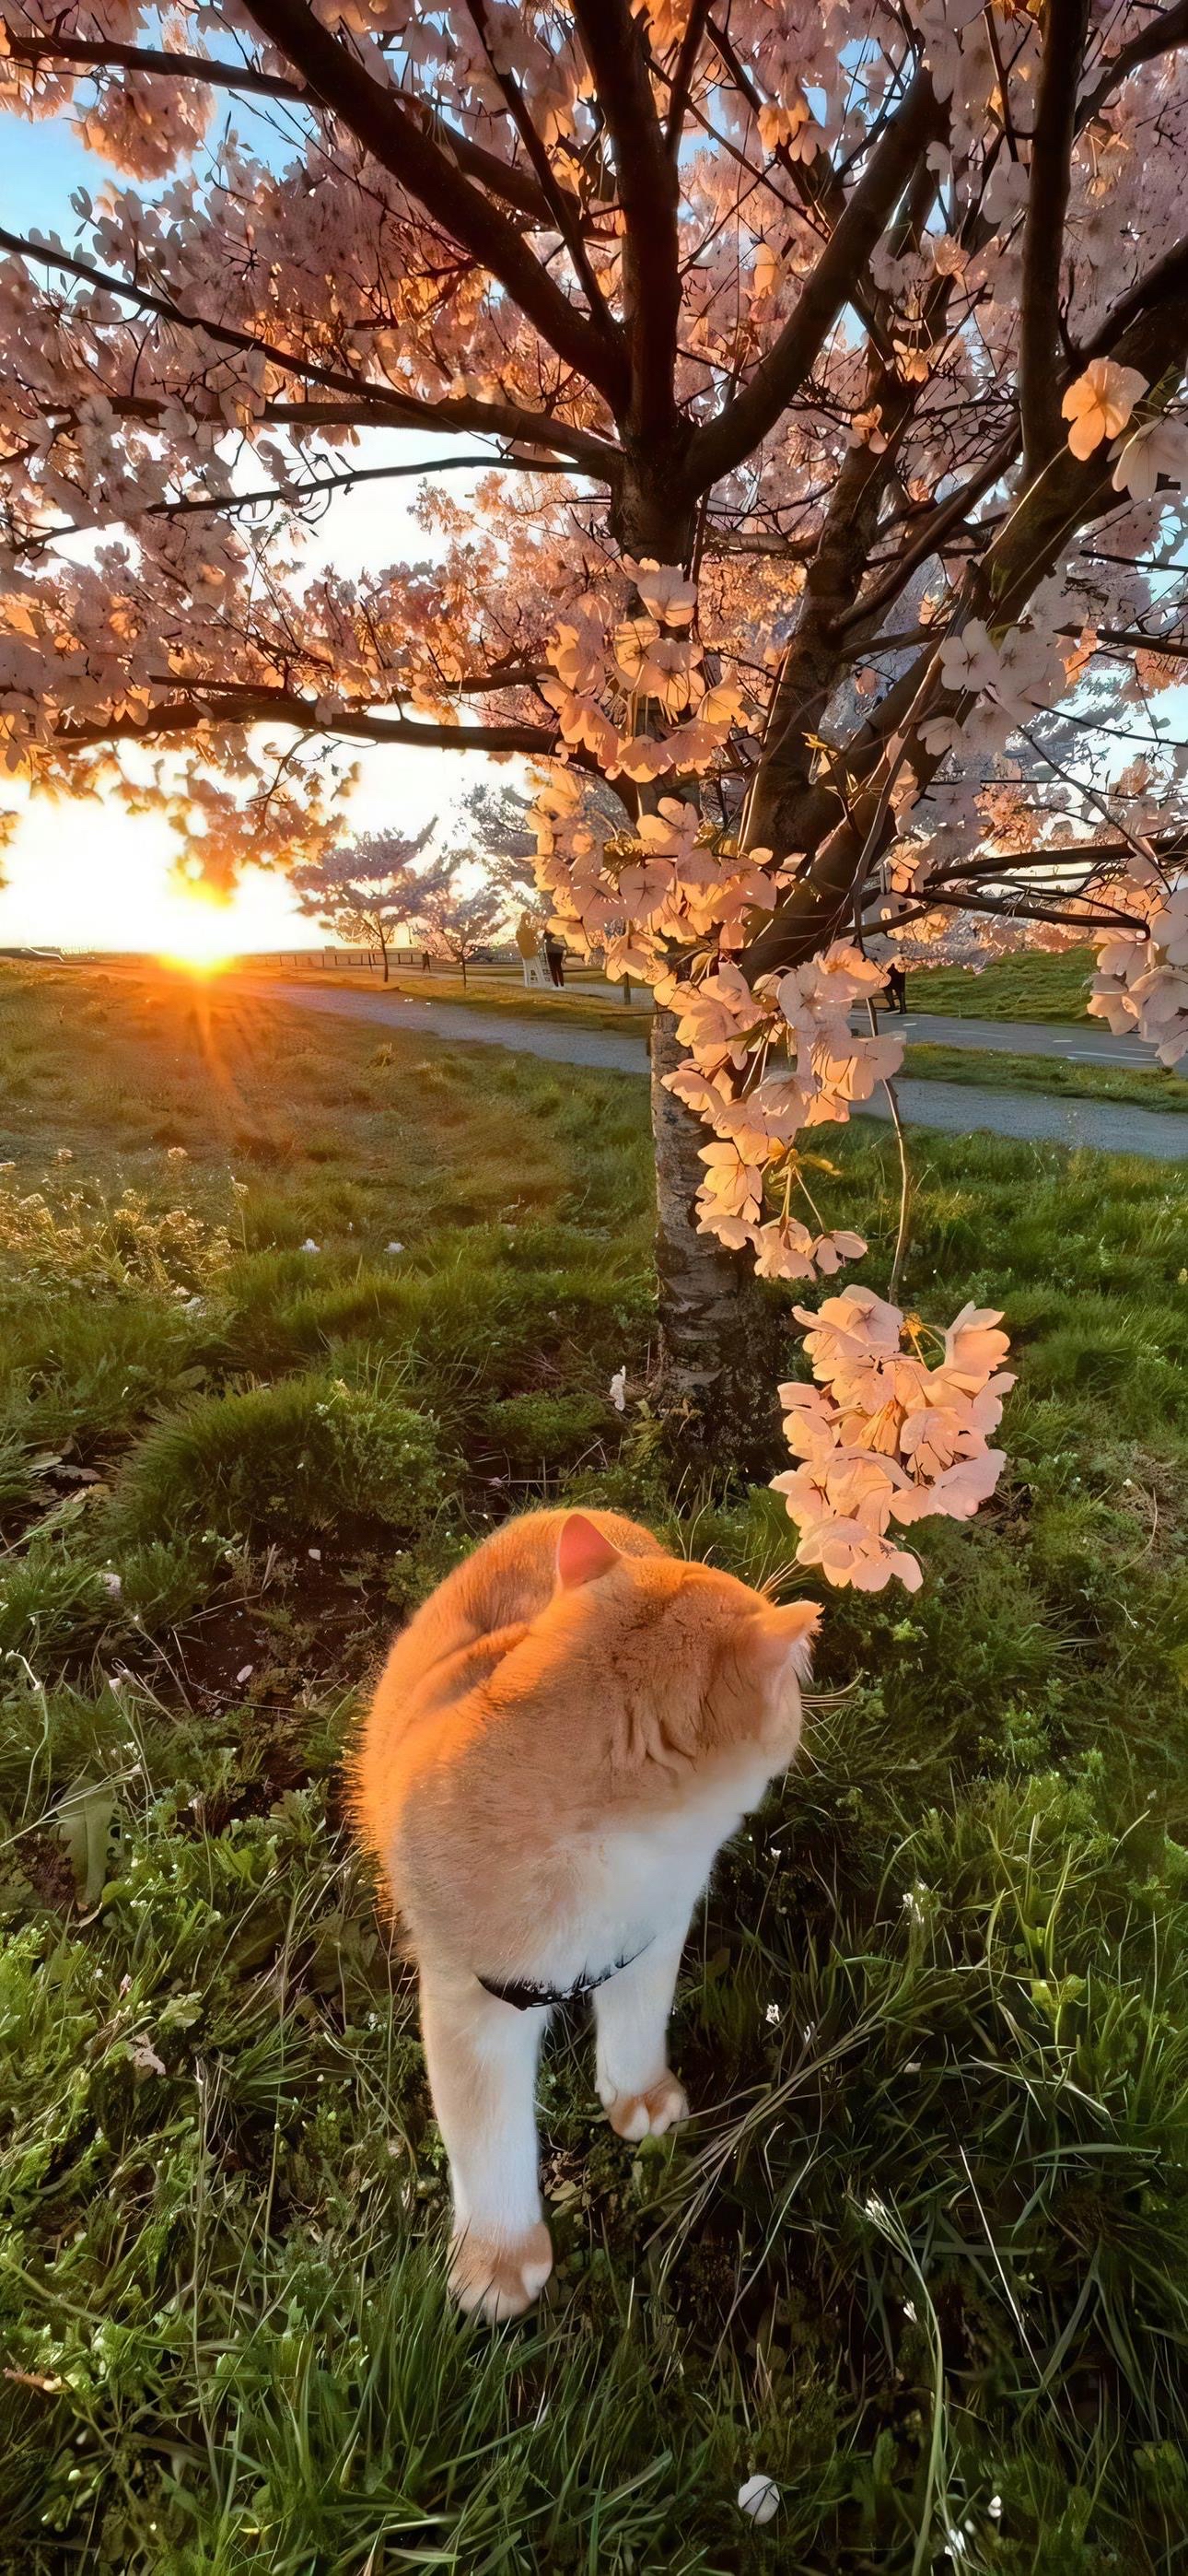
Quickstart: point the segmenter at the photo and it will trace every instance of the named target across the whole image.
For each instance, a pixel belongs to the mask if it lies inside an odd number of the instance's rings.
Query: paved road
[[[1136,1037],[1115,1037],[1099,1022],[1053,1024],[979,1019],[909,1011],[904,1019],[882,1014],[880,1024],[900,1029],[911,1043],[932,1043],[981,1050],[1055,1057],[1074,1063],[1103,1064],[1147,1071],[1157,1064],[1155,1050]]]
[[[891,1014],[889,1024],[902,1030],[909,1042],[942,1044],[969,1049],[1056,1057],[1072,1063],[1101,1064],[1137,1070],[1149,1070],[1157,1064],[1155,1050],[1136,1037],[1114,1036],[1101,1022],[1051,1023],[997,1020],[909,1010],[904,1021]],[[567,978],[567,991],[606,998],[608,990],[605,978],[596,983]],[[648,995],[637,987],[636,1000],[646,1007]]]
[[[1169,1160],[1188,1160],[1188,1114],[935,1081],[902,1080],[896,1086],[903,1116],[913,1125],[956,1134],[984,1131],[1015,1139],[1081,1145]],[[324,1013],[417,1031],[442,1040],[493,1045],[557,1062],[639,1074],[647,1070],[647,1047],[642,1037],[612,1034],[456,1004],[405,999],[377,990],[269,979],[236,979],[236,988]],[[909,1036],[931,1029],[993,1029],[1002,1048],[1004,1023],[953,1022],[917,1015],[907,1023]],[[889,1112],[880,1092],[865,1113],[886,1118]],[[1046,1030],[1048,1036],[1080,1033]]]
[[[1154,1049],[1136,1037],[1116,1037],[1099,1021],[1082,1020],[1072,1023],[1007,1021],[910,1010],[901,1026],[909,1042],[945,1044],[969,1049],[1059,1057],[1072,1063],[1094,1063],[1138,1070],[1153,1069],[1157,1061]],[[605,979],[569,975],[566,980],[566,993],[605,999],[614,990]],[[635,985],[632,998],[637,1009],[649,1007],[647,988]],[[527,1006],[534,1013],[554,1009],[551,999]],[[890,1014],[890,1025],[900,1027],[899,1017]],[[498,988],[510,995],[514,986]],[[865,1014],[860,1015],[860,1025],[866,1026]],[[430,983],[426,998],[433,997]]]

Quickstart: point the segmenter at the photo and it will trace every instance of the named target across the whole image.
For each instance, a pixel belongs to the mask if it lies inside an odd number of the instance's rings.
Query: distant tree
[[[474,787],[461,801],[460,818],[475,856],[489,879],[515,909],[528,908],[543,924],[553,910],[551,897],[541,889],[535,863],[540,839],[534,800],[506,783]],[[580,778],[581,806],[604,842],[608,833],[622,832],[626,819],[620,797],[601,779],[592,776]]]
[[[425,928],[427,908],[449,884],[443,857],[420,869],[415,865],[436,827],[436,817],[415,838],[390,831],[377,831],[330,850],[324,857],[295,866],[291,880],[303,914],[327,922],[342,940],[380,948],[385,983],[389,981],[389,948],[401,929],[414,935]]]
[[[502,783],[476,787],[462,800],[460,819],[489,880],[513,905],[526,906],[544,919],[552,907],[538,885],[534,862],[538,838],[531,799],[510,786]]]
[[[471,852],[445,853],[440,864],[440,878],[422,915],[430,947],[460,967],[463,983],[467,984],[467,966],[476,950],[498,935],[507,926],[507,895],[497,886],[487,881],[463,892],[454,881],[458,868],[471,862]]]

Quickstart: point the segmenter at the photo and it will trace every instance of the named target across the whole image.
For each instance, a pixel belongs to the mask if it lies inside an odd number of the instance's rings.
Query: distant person
[[[543,945],[552,984],[558,988],[564,988],[564,965],[566,953],[564,944],[556,933],[550,930],[545,933]]]
[[[899,963],[895,946],[885,932],[877,931],[865,938],[863,945],[868,960],[882,971],[882,989],[877,998],[879,1005],[906,1016],[906,975],[903,966]]]
[[[426,973],[431,972],[432,964],[431,954],[427,949],[423,949],[421,961],[422,972]]]
[[[537,925],[529,913],[525,912],[518,923],[515,935],[516,946],[521,958],[524,986],[528,988],[543,984],[544,974],[540,952],[541,945]]]

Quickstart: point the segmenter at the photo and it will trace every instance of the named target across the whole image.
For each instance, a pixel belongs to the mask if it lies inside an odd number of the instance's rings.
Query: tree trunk
[[[656,1010],[652,1024],[651,1118],[656,1178],[656,1261],[661,1365],[657,1401],[669,1452],[678,1464],[698,1473],[738,1470],[767,1477],[778,1462],[779,1308],[744,1261],[698,1230],[694,1201],[705,1171],[698,1154],[711,1133],[662,1083],[684,1057],[671,1014]],[[693,517],[680,470],[688,431],[680,424],[672,454],[635,457],[622,477],[614,508],[615,535],[626,553],[664,563],[689,563],[693,550]],[[654,806],[661,789],[640,791],[640,807]]]
[[[382,958],[383,979],[384,985],[389,983],[389,963],[387,945],[381,930],[378,935]]]
[[[685,1057],[671,1012],[655,1011],[651,1039],[651,1108],[656,1180],[656,1258],[661,1352],[659,1407],[669,1447],[681,1462],[696,1469],[740,1469],[756,1475],[770,1475],[778,1457],[776,1381],[780,1373],[780,1308],[740,1257],[698,1230],[694,1198],[706,1171],[698,1156],[710,1133],[698,1118],[664,1086],[663,1080]]]

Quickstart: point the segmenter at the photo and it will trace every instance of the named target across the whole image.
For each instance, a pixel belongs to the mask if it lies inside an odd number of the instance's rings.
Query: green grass
[[[344,1825],[342,1751],[391,1627],[504,1509],[560,1495],[612,1501],[755,1580],[787,1557],[789,1526],[769,1492],[669,1490],[643,1415],[607,1404],[612,1370],[642,1388],[652,1331],[644,1085],[332,1023],[157,978],[4,977],[0,1261],[0,2297],[3,2565],[17,2576],[95,2569],[133,2576],[392,2576],[399,2568],[695,2576],[762,2569],[1140,2576],[1181,2567],[1188,2510],[1188,1685],[1186,1221],[1179,1173],[1154,1164],[971,1139],[918,1138],[906,1301],[943,1322],[965,1298],[1006,1306],[1019,1362],[1002,1493],[973,1526],[925,1529],[922,1593],[829,1598],[817,1707],[801,1762],[724,1860],[681,1979],[675,2049],[698,2115],[679,2139],[632,2151],[595,2119],[587,2033],[557,2036],[541,2087],[558,2296],[538,2317],[494,2335],[458,2324],[441,2295],[445,2191],[405,1964],[389,1948]],[[864,1276],[885,1287],[898,1203],[894,1139],[860,1121],[831,1140],[830,1202],[871,1236]],[[779,2480],[779,2519],[755,2532],[733,2501],[754,2468]]]
[[[1049,1022],[1082,1021],[1095,960],[1092,949],[1080,946],[1057,954],[1025,952],[995,960],[977,974],[959,969],[911,970],[908,983],[909,1009],[978,1018]]]
[[[1065,1097],[1112,1101],[1151,1109],[1188,1110],[1188,1079],[1156,1066],[1149,1068],[1073,1063],[1061,1058],[929,1043],[907,1045],[903,1069],[907,1076]]]

